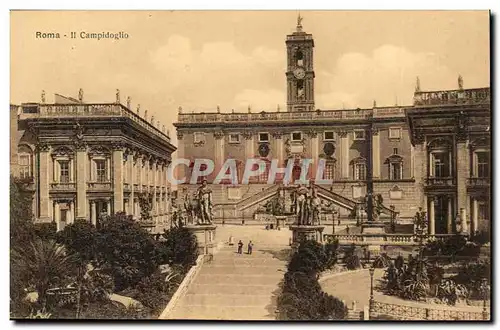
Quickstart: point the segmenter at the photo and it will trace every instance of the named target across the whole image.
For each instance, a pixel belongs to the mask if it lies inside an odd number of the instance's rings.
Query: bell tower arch
[[[296,31],[286,37],[287,58],[287,69],[286,73],[287,85],[287,111],[314,111],[314,80],[315,76],[313,62],[313,55],[314,41],[312,35],[304,32],[301,23],[303,18],[298,14]]]

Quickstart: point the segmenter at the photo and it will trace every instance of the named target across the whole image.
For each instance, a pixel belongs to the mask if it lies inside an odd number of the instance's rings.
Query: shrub
[[[481,231],[476,233],[472,236],[471,241],[481,246],[487,243],[491,240],[489,232],[485,231]]]
[[[88,221],[80,219],[69,225],[65,226],[64,230],[57,233],[56,240],[59,244],[65,245],[66,249],[71,252],[76,254],[82,263],[85,264],[94,259],[96,255],[96,239],[97,231],[93,224]]]
[[[454,277],[454,281],[458,284],[464,285],[468,290],[470,294],[470,298],[477,299],[483,299],[484,294],[489,292],[485,292],[485,290],[489,291],[488,288],[491,282],[491,266],[489,261],[477,261],[479,262],[465,264],[459,269],[458,274]],[[486,281],[486,288],[484,285],[483,281]]]
[[[384,268],[388,267],[391,261],[387,254],[385,253],[382,254],[376,257],[372,265],[373,265],[374,268]]]
[[[344,263],[346,268],[350,270],[352,270],[357,269],[362,267],[361,262],[360,254],[361,252],[359,248],[358,248],[353,244],[344,252],[343,263]]]
[[[167,240],[158,242],[159,247],[162,254],[162,263],[167,263],[170,265],[181,265],[186,273],[196,262],[198,255],[198,246],[196,238],[193,233],[186,228],[181,226],[172,228],[166,231],[162,236]]]
[[[464,299],[468,296],[468,292],[466,288],[462,284],[457,284],[452,280],[442,280],[440,284],[439,284],[437,296],[440,300],[450,305],[455,305],[459,299]]]
[[[123,213],[119,213],[110,217],[102,222],[96,236],[96,246],[95,246],[97,266],[104,271],[112,275],[114,280],[116,290],[119,291],[131,286],[135,285],[143,278],[152,275],[161,263],[164,256],[157,243],[138,223],[133,220],[131,216],[127,216]]]
[[[56,238],[57,227],[56,223],[53,221],[49,223],[35,223],[33,227],[34,234],[38,237],[44,240],[55,240]]]
[[[403,269],[405,263],[404,261],[404,257],[400,255],[396,257],[395,262],[394,264],[395,268],[399,269]]]

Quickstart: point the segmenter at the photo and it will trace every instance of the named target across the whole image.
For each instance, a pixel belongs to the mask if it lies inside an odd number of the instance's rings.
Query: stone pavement
[[[203,265],[199,273],[184,295],[174,308],[169,317],[171,319],[187,319],[242,320],[275,320],[276,300],[279,290],[279,285],[286,270],[287,257],[290,250],[288,243],[291,233],[288,229],[276,230],[266,230],[260,227],[252,226],[236,226],[226,225],[217,227],[216,240],[226,242],[231,234],[234,238],[235,246],[225,245],[214,257],[213,261]],[[251,239],[254,244],[253,255],[246,254],[246,246]],[[241,239],[244,244],[244,254],[237,254],[237,242]]]

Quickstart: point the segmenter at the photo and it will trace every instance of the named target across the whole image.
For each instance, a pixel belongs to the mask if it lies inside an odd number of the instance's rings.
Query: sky
[[[298,11],[73,11],[12,11],[11,16],[11,103],[39,102],[42,89],[47,93],[47,103],[54,102],[54,92],[77,98],[79,88],[83,88],[86,102],[114,102],[116,89],[120,89],[122,104],[129,95],[134,109],[140,104],[142,115],[145,109],[173,132],[172,123],[176,121],[179,105],[186,112],[214,111],[218,105],[222,112],[246,111],[249,105],[255,112],[276,110],[278,103],[283,110],[286,102],[286,55],[285,36],[295,30]],[[312,34],[315,42],[314,56],[316,109],[362,108],[371,107],[375,99],[377,106],[411,105],[416,79],[419,75],[422,90],[456,89],[458,74],[462,75],[465,88],[484,87],[490,84],[489,12],[484,11],[301,11],[303,30]],[[79,36],[81,32],[125,32],[130,37],[121,40],[107,39],[98,40],[63,37],[73,31]],[[36,39],[36,32],[60,33],[61,39]]]

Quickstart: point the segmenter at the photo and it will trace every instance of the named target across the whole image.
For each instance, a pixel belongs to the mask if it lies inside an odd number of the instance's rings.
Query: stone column
[[[373,162],[372,167],[372,174],[373,178],[380,178],[381,173],[380,172],[380,137],[378,128],[373,128],[372,131],[372,158]]]
[[[41,221],[46,222],[50,222],[50,215],[52,207],[50,204],[49,190],[50,188],[49,180],[50,176],[50,164],[49,153],[50,147],[47,145],[39,145],[40,172],[39,179],[40,212],[39,216]]]
[[[447,226],[447,232],[448,234],[452,234],[453,232],[453,225],[452,227],[453,219],[453,199],[450,195],[448,198],[448,199]]]
[[[467,190],[466,181],[469,176],[469,165],[470,167],[469,158],[469,154],[466,141],[461,140],[457,140],[456,147],[456,161],[457,169],[455,175],[453,175],[456,179],[457,193],[457,210],[464,208],[466,214],[470,214],[469,210],[469,206],[467,202]]]
[[[109,198],[107,201],[107,214],[110,215],[112,214],[111,209],[111,201]]]
[[[410,145],[410,178],[414,178],[415,177],[414,170],[415,172],[414,165],[415,167],[414,150],[414,146],[412,145]],[[404,176],[404,173],[403,174]]]
[[[76,217],[80,219],[87,219],[87,198],[86,194],[87,188],[87,176],[86,172],[87,168],[87,149],[85,145],[77,145],[76,165],[77,169],[76,174],[76,186],[77,190],[76,211]]]
[[[90,201],[91,209],[91,223],[95,226],[96,226],[97,220],[96,205],[96,201],[92,200]]]
[[[476,233],[476,232],[478,229],[478,202],[477,198],[473,198],[473,209],[472,216],[473,214],[472,223],[472,234]]]
[[[114,196],[113,197],[114,213],[120,212],[124,212],[123,205],[123,198],[124,194],[123,189],[123,147],[119,144],[114,144],[113,147],[112,159],[113,165],[113,192]],[[108,212],[112,212],[111,211],[108,207]]]
[[[215,145],[215,168],[213,173],[211,176],[215,179],[216,176],[219,172],[223,165],[225,161],[225,137],[224,132],[220,131],[216,131],[215,133],[214,131]]]
[[[429,234],[431,235],[435,235],[435,197],[433,196],[428,196],[429,204],[429,214],[428,212],[429,220]]]
[[[59,179],[57,161],[55,157],[52,157],[52,161],[53,169],[52,176],[53,180],[51,180],[55,183],[59,181]]]
[[[310,138],[311,153],[311,157],[313,161],[311,165],[312,168],[311,173],[311,177],[313,181],[316,177],[316,171],[318,166],[319,160],[319,140],[317,135],[317,131],[310,131],[308,134]]]
[[[60,207],[58,201],[54,201],[54,220],[56,224],[57,230],[58,232],[60,229]]]
[[[130,154],[129,170],[130,180],[129,178],[130,185],[130,189],[129,206],[130,204],[129,214],[134,214],[135,204],[134,206],[133,200],[134,202],[135,191],[136,175],[134,170],[135,168],[135,164],[136,160],[134,154]]]
[[[344,179],[349,179],[349,135],[347,131],[340,131],[339,134],[341,142],[340,154],[341,172],[341,178]]]
[[[244,135],[245,141],[245,155],[247,159],[252,158],[255,156],[254,145],[254,137],[252,132],[246,132],[242,135]]]
[[[152,195],[153,199],[152,208],[152,216],[154,221],[156,222],[158,221],[158,217],[157,198],[157,190],[156,186],[157,170],[158,166],[156,160],[154,160],[152,170],[152,182],[153,188]]]
[[[416,200],[420,205],[423,205],[426,209],[427,205],[425,198],[424,190],[425,180],[427,176],[427,165],[428,159],[427,159],[425,142],[422,138],[419,142],[418,140],[414,148],[414,172],[413,174],[415,181],[417,189],[414,190],[419,194]]]

